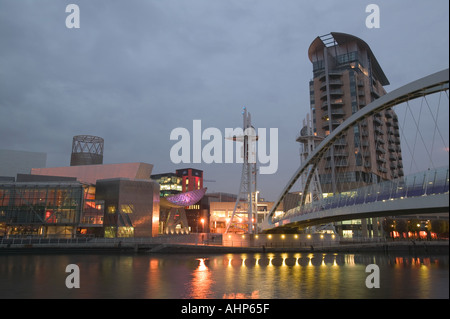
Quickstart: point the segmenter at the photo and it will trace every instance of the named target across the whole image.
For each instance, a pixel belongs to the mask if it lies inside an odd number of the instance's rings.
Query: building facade
[[[21,236],[62,237],[71,238],[79,235],[100,233],[103,225],[103,202],[95,199],[95,191],[92,186],[75,181],[67,182],[48,182],[18,182],[0,183],[0,236]]]
[[[182,178],[180,177],[175,173],[162,173],[164,174],[159,174],[151,175],[151,179],[156,181],[160,186],[160,195],[161,197],[165,197],[181,193],[182,191]]]
[[[153,237],[158,236],[159,232],[160,199],[159,194],[159,185],[155,182],[151,180],[133,180],[121,178],[98,180],[96,184],[96,199],[104,202],[105,207],[104,224],[104,237],[108,238],[125,237]]]
[[[182,168],[184,169],[179,169],[174,172],[151,175],[151,178],[160,184],[160,196],[163,197],[173,196],[178,194],[198,191],[203,189],[203,172],[204,171],[192,168]],[[202,197],[199,201],[186,206],[181,210],[179,216],[185,215],[182,219],[186,219],[186,227],[188,232],[209,232],[209,205],[206,197]],[[162,232],[166,233],[167,228],[166,213],[163,213],[164,217],[161,221],[161,226]]]
[[[237,195],[226,193],[212,193],[207,195],[209,203],[210,218],[209,223],[210,231],[214,233],[224,233],[233,213],[236,203]],[[235,221],[234,225],[229,230],[230,233],[245,233],[248,228],[248,202],[240,201],[237,206],[234,219]],[[274,205],[274,202],[266,202],[263,198],[259,198],[257,204],[257,212],[256,216],[257,220],[257,224],[261,224]],[[281,210],[283,205],[280,205]]]
[[[315,143],[320,143],[320,138],[324,138],[346,119],[368,104],[386,93],[384,86],[390,84],[369,46],[362,40],[352,35],[341,33],[332,33],[328,35],[316,38],[309,47],[308,55],[313,67],[313,78],[310,82],[310,100],[313,135],[319,138]],[[357,124],[339,139],[334,144],[328,151],[319,165],[318,170],[323,193],[338,193],[381,181],[397,178],[403,176],[403,170],[397,114],[391,109],[387,109],[368,118]],[[303,130],[300,135],[307,133]]]
[[[185,192],[197,190],[203,188],[203,171],[201,170],[190,168],[184,168],[186,169],[182,169],[176,170],[176,172],[177,176],[181,177],[182,181],[181,180],[182,186],[182,191]]]
[[[28,235],[46,237],[70,237],[82,236],[115,237],[151,237],[159,235],[159,217],[160,209],[159,184],[150,178],[153,165],[145,163],[125,163],[121,164],[84,165],[67,167],[37,168],[31,170],[32,174],[17,174],[17,181],[8,181],[0,182],[0,236],[19,236]]]

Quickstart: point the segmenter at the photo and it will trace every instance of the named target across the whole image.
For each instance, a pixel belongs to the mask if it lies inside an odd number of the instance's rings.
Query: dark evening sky
[[[398,0],[365,2],[356,0],[337,1],[259,0],[110,0],[68,1],[50,0],[34,1],[0,0],[0,149],[27,150],[47,153],[47,166],[69,166],[72,136],[86,134],[101,136],[105,139],[104,163],[143,162],[154,164],[153,173],[171,172],[183,167],[192,167],[204,170],[205,179],[216,181],[204,184],[212,191],[237,192],[241,173],[241,164],[173,164],[170,158],[170,149],[176,142],[169,139],[172,129],[183,127],[192,132],[193,120],[201,120],[202,128],[215,127],[222,131],[243,125],[241,112],[243,105],[251,112],[253,125],[258,128],[278,128],[278,170],[274,175],[260,175],[259,183],[262,195],[273,201],[299,164],[299,147],[295,139],[309,106],[309,81],[312,77],[312,66],[307,55],[308,47],[317,36],[333,32],[342,32],[354,35],[368,43],[391,83],[385,88],[388,92],[421,77],[449,67],[449,5],[447,0],[417,1]],[[80,29],[66,28],[66,7],[71,2],[80,7]],[[366,28],[366,5],[376,3],[380,9],[380,28]]]

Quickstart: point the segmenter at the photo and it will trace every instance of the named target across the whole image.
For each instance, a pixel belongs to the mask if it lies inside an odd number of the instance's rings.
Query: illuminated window
[[[104,237],[107,238],[113,238],[115,237],[116,227],[112,226],[108,226],[104,227]]]
[[[223,218],[227,217],[226,214],[226,212],[221,210],[219,211],[220,210],[216,210],[212,212],[211,215],[213,217],[219,218]]]
[[[117,237],[134,237],[134,227],[118,227],[117,232]]]
[[[113,214],[116,212],[116,207],[113,205],[109,206],[108,205],[107,211],[108,213]]]
[[[133,213],[133,205],[121,205],[121,209],[122,213],[130,214]]]

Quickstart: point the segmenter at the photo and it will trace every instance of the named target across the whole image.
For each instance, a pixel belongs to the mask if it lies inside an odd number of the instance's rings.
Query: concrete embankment
[[[449,241],[439,242],[423,242],[404,242],[382,243],[355,243],[329,246],[291,247],[237,247],[198,245],[164,244],[158,246],[153,249],[145,250],[146,253],[214,253],[220,254],[225,253],[259,253],[282,252],[319,252],[352,253],[375,252],[388,253],[392,252],[411,253],[437,253],[442,254],[449,253]]]
[[[53,253],[81,253],[85,252],[106,253],[137,253],[160,254],[187,254],[191,253],[210,254],[245,253],[297,252],[301,253],[310,252],[360,253],[368,252],[389,253],[402,253],[449,254],[449,241],[400,241],[398,242],[372,243],[344,243],[331,246],[315,245],[296,247],[237,247],[218,245],[184,244],[176,243],[119,243],[73,243],[53,245],[51,244],[26,244],[0,245],[0,253],[26,252]]]

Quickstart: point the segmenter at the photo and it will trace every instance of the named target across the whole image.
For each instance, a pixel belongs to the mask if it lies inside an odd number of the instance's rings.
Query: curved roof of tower
[[[316,51],[323,50],[324,47],[330,47],[336,45],[341,45],[347,42],[356,41],[359,46],[366,49],[370,56],[371,62],[372,60],[373,70],[381,84],[384,86],[390,84],[384,72],[380,66],[376,58],[371,49],[367,43],[361,39],[355,36],[349,34],[336,32],[332,32],[328,35],[322,36],[317,36],[311,44],[308,50],[308,56],[311,62],[313,61],[312,56]]]

